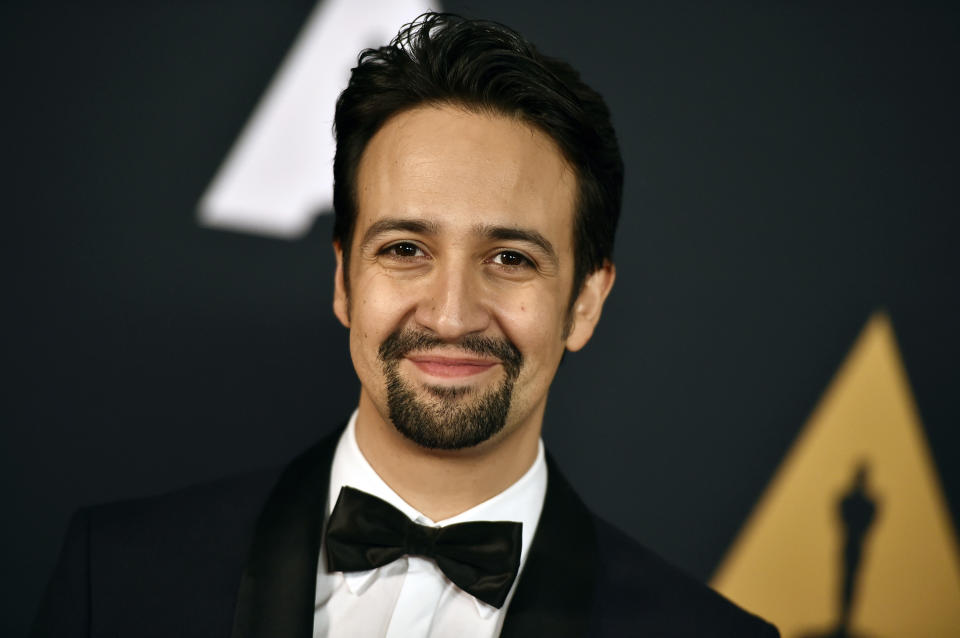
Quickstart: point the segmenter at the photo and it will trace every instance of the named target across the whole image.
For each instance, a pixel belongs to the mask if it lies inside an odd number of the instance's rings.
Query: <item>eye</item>
[[[516,251],[504,250],[494,255],[491,261],[496,264],[511,268],[526,268],[534,266],[533,262],[524,255]]]
[[[423,250],[415,244],[410,242],[398,242],[381,249],[380,254],[395,258],[408,259],[425,256]]]

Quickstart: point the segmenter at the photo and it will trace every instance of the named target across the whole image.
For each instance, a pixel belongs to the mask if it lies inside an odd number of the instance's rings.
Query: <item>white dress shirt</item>
[[[348,638],[365,637],[400,638],[454,637],[461,638],[491,638],[499,635],[507,608],[516,589],[516,580],[503,607],[498,609],[476,599],[453,584],[430,559],[408,556],[376,569],[354,573],[326,572],[325,547],[321,547],[315,599],[314,638]],[[454,517],[434,522],[401,499],[381,478],[370,465],[358,447],[355,435],[355,411],[337,445],[332,465],[326,518],[328,518],[342,486],[347,485],[371,494],[391,504],[417,523],[434,526],[481,520],[522,522],[521,572],[542,510],[546,491],[547,473],[543,444],[540,440],[536,461],[521,478],[501,493]]]

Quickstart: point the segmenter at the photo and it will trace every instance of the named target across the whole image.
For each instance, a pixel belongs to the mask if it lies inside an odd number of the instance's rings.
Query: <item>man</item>
[[[616,276],[611,258],[622,185],[622,163],[606,105],[567,64],[544,57],[519,35],[498,24],[429,13],[402,31],[390,46],[364,52],[336,106],[334,313],[349,330],[351,356],[362,387],[357,409],[343,429],[297,458],[280,475],[261,473],[141,501],[82,510],[75,518],[33,633],[39,635],[230,636],[775,636],[777,630],[668,566],[588,511],[545,454],[540,437],[548,390],[564,352],[581,349],[591,337]]]

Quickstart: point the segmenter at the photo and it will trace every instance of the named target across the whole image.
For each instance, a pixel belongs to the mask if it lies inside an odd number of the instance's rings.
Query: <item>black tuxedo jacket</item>
[[[264,472],[190,488],[164,496],[83,509],[74,516],[57,566],[33,628],[32,636],[67,638],[91,636],[242,638],[311,638],[318,559],[331,463],[339,432],[302,454],[280,473]],[[509,637],[626,636],[663,637],[777,637],[776,629],[676,570],[608,524],[591,514],[549,458],[549,478],[543,513],[500,636]]]

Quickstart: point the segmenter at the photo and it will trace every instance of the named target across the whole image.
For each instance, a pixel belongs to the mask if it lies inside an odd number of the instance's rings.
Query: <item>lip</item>
[[[495,360],[464,357],[449,357],[434,355],[416,355],[405,357],[421,371],[430,376],[445,378],[463,378],[478,375],[498,365],[499,361]]]

